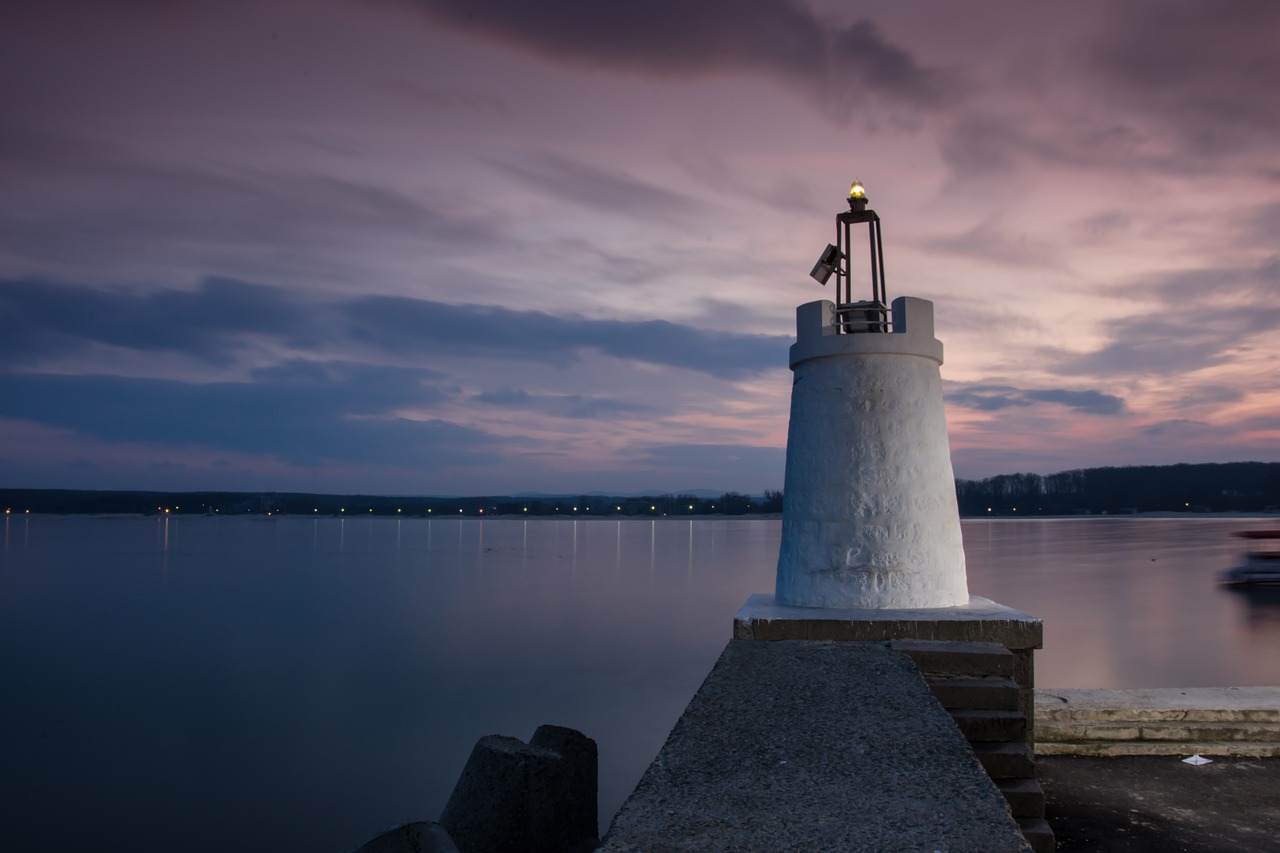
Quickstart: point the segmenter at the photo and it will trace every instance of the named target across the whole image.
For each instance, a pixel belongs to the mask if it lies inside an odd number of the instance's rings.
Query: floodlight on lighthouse
[[[842,256],[840,251],[836,246],[828,244],[826,248],[809,275],[825,287],[832,274],[838,271],[838,266]]]

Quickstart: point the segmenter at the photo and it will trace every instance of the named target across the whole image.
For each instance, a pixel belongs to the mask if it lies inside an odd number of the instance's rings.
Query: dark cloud
[[[945,397],[947,402],[956,406],[982,411],[996,411],[1012,408],[1023,408],[1043,404],[1062,406],[1084,414],[1115,415],[1125,412],[1125,404],[1122,398],[1095,390],[1045,389],[1022,389],[1004,385],[976,384],[952,388],[948,387]]]
[[[435,23],[522,48],[560,64],[669,77],[708,76],[723,73],[763,73],[803,89],[826,115],[843,121],[872,97],[919,109],[932,109],[943,103],[954,89],[942,72],[922,66],[908,51],[884,37],[874,23],[864,19],[848,25],[824,20],[803,4],[781,0],[711,0],[695,3],[661,0],[645,3],[603,3],[585,0],[530,3],[519,0],[401,0],[425,13]]]
[[[1143,434],[1151,437],[1184,439],[1204,436],[1214,432],[1216,428],[1205,422],[1188,419],[1171,419],[1149,425],[1142,430]]]
[[[547,152],[542,152],[521,163],[491,162],[495,167],[542,192],[609,214],[632,218],[641,217],[670,217],[695,212],[699,207],[692,199],[637,179],[619,170],[606,171]]]
[[[701,330],[660,320],[595,320],[530,311],[515,311],[494,306],[454,305],[399,297],[381,296],[356,300],[342,307],[353,339],[402,355],[453,355],[499,358],[515,358],[564,364],[579,357],[582,350],[594,350],[619,359],[684,368],[726,378],[738,377],[769,370],[784,362],[790,336],[743,335]]]
[[[683,368],[729,379],[754,374],[783,365],[790,337],[721,333],[659,320],[597,320],[488,306],[458,305],[392,296],[304,301],[304,295],[277,288],[226,279],[209,279],[194,291],[116,292],[60,283],[0,280],[0,352],[9,367],[30,367],[53,355],[67,357],[86,352],[95,344],[147,353],[168,352],[219,365],[231,364],[248,345],[269,342],[329,359],[330,348],[355,345],[369,353],[383,355],[515,359],[566,365],[591,349],[623,360]]]
[[[194,291],[169,290],[154,292],[109,291],[57,282],[0,280],[0,353],[10,365],[30,362],[51,354],[63,354],[89,343],[119,347],[136,351],[181,353],[208,362],[225,364],[248,336],[259,335],[294,339],[303,333],[308,318],[295,297],[279,289],[227,279],[209,279]]]
[[[1166,129],[1174,132],[1189,155],[1218,158],[1260,143],[1270,149],[1280,125],[1280,51],[1276,51],[1276,34],[1280,32],[1280,7],[1268,0],[1223,0],[1211,3],[1126,3],[1115,7],[1113,20],[1092,51],[1097,68],[1106,75],[1110,96],[1141,113],[1159,117]]]
[[[0,130],[0,179],[8,189],[0,204],[0,232],[5,234],[3,253],[20,268],[100,268],[106,263],[172,255],[189,267],[192,258],[215,260],[225,270],[228,257],[249,257],[261,269],[290,251],[301,253],[294,265],[317,255],[332,255],[334,248],[406,239],[441,248],[488,246],[503,236],[501,223],[455,200],[298,169],[216,168],[161,162],[124,148],[71,137],[29,133],[11,128]],[[74,187],[74,192],[50,192],[57,187]]]
[[[1176,402],[1177,407],[1190,407],[1204,405],[1217,405],[1237,402],[1243,399],[1246,395],[1244,391],[1238,388],[1219,384],[1193,387],[1185,391]]]
[[[576,419],[595,419],[615,413],[629,413],[644,411],[647,407],[610,398],[575,394],[532,394],[523,390],[507,388],[476,394],[472,399],[482,403],[499,406],[510,409],[520,409]]]
[[[440,420],[411,421],[392,414],[406,406],[428,407],[445,396],[429,382],[435,376],[423,371],[333,363],[322,365],[288,365],[257,373],[250,382],[199,383],[111,376],[0,373],[0,416],[71,430],[107,442],[150,443],[169,446],[198,447],[266,455],[294,465],[312,466],[331,462],[424,465],[482,459],[482,451],[499,443],[481,431]]]

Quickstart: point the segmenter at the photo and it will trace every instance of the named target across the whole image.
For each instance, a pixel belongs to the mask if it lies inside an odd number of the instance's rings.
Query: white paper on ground
[[[1212,763],[1212,760],[1204,757],[1198,754],[1195,754],[1187,758],[1181,760],[1185,763],[1198,766]]]

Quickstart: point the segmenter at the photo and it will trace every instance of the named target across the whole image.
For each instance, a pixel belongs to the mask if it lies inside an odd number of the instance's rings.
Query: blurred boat
[[[1249,530],[1239,532],[1235,535],[1250,541],[1243,564],[1223,572],[1220,582],[1233,586],[1280,586],[1280,530]]]

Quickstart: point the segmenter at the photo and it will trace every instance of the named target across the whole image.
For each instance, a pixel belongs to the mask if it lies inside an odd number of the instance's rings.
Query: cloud
[[[743,335],[702,330],[665,321],[596,320],[531,311],[516,311],[494,306],[456,305],[400,297],[378,296],[356,300],[342,307],[353,339],[402,355],[444,354],[475,357],[514,358],[564,364],[579,358],[582,350],[593,350],[619,359],[689,369],[724,378],[740,377],[772,369],[784,361],[784,354],[792,339],[788,336]]]
[[[186,271],[195,259],[225,271],[236,259],[262,273],[283,266],[296,274],[299,266],[321,270],[352,262],[341,252],[407,240],[446,254],[493,244],[504,236],[502,224],[472,203],[439,191],[405,190],[295,166],[213,167],[158,160],[125,148],[55,134],[36,134],[10,129],[0,137],[0,174],[7,186],[6,203],[0,206],[0,231],[6,235],[1,256],[10,270],[112,269],[171,258]],[[74,183],[75,194],[51,192],[48,187]]]
[[[1127,285],[1123,290],[1140,298],[1153,299],[1159,304],[1147,313],[1105,321],[1100,327],[1110,342],[1093,351],[1081,354],[1062,354],[1052,368],[1056,373],[1103,375],[1132,374],[1167,375],[1189,372],[1229,361],[1239,349],[1261,336],[1269,336],[1280,324],[1280,266],[1273,257],[1254,267],[1206,268],[1174,271],[1146,277]]]
[[[983,262],[1015,267],[1031,267],[1039,270],[1061,267],[1058,247],[1021,235],[1015,235],[1003,230],[995,222],[987,221],[975,225],[964,232],[952,235],[934,237],[921,241],[921,245],[929,251],[953,255]]]
[[[297,297],[279,289],[227,279],[209,278],[193,291],[166,290],[150,292],[110,291],[59,282],[0,280],[0,354],[10,365],[26,363],[91,342],[143,352],[178,352],[203,361],[226,365],[248,335],[262,335],[285,339],[303,336],[310,313],[299,304]]]
[[[693,199],[637,179],[620,170],[607,171],[547,152],[539,152],[529,156],[524,163],[492,162],[493,166],[538,190],[601,212],[633,219],[639,217],[668,218],[697,212],[698,206]]]
[[[285,365],[256,373],[252,381],[203,383],[110,376],[0,373],[0,416],[66,429],[104,441],[203,448],[266,455],[294,465],[313,466],[331,462],[420,465],[478,461],[501,442],[479,430],[436,419],[418,421],[397,417],[393,412],[406,406],[429,407],[446,396],[430,382],[436,375],[423,371],[338,363],[318,365]]]
[[[562,0],[534,5],[520,0],[403,0],[405,4],[422,10],[433,23],[520,48],[562,65],[680,78],[745,73],[764,73],[804,91],[825,115],[843,122],[870,97],[921,110],[933,110],[955,93],[954,83],[941,71],[922,66],[907,50],[884,37],[874,22],[864,19],[846,25],[823,19],[803,4],[778,0],[710,0],[696,3],[662,0],[640,4],[599,3],[592,0]]]
[[[945,400],[953,406],[987,412],[1013,408],[1022,408],[1045,404],[1060,406],[1085,414],[1104,415],[1117,415],[1125,412],[1125,404],[1122,398],[1095,390],[1041,389],[1022,389],[1005,385],[975,384],[967,386],[947,389]]]
[[[790,337],[715,332],[658,320],[599,320],[478,305],[457,305],[405,297],[381,296],[328,300],[269,286],[226,279],[208,279],[195,291],[115,292],[66,283],[0,280],[0,352],[9,367],[30,367],[55,354],[65,357],[87,353],[93,343],[146,353],[164,351],[219,365],[229,365],[252,343],[270,343],[315,357],[331,358],[331,350],[354,346],[370,355],[514,359],[566,365],[590,349],[626,361],[682,368],[723,378],[735,378],[767,371],[784,362]]]
[[[1185,438],[1195,438],[1213,433],[1215,429],[1211,424],[1201,421],[1189,419],[1170,419],[1151,424],[1143,429],[1142,433],[1151,437],[1184,439]]]
[[[1185,408],[1204,405],[1216,405],[1239,402],[1245,398],[1246,394],[1242,389],[1220,384],[1194,386],[1184,389],[1182,394],[1174,404],[1180,408]]]
[[[406,80],[390,80],[379,85],[382,90],[410,104],[437,112],[488,115],[507,117],[512,113],[510,105],[505,99],[490,93],[474,93],[461,90],[426,86]]]
[[[505,388],[494,391],[480,393],[473,396],[475,401],[508,409],[519,409],[575,419],[596,419],[609,414],[645,411],[650,407],[605,397],[574,394],[534,394],[518,389]]]
[[[1128,107],[1160,120],[1165,129],[1175,134],[1186,154],[1217,159],[1259,144],[1270,150],[1280,126],[1280,54],[1275,48],[1275,33],[1280,32],[1280,7],[1266,0],[1225,0],[1213,3],[1128,3],[1115,7],[1114,19],[1092,52],[1098,70],[1104,73],[1112,96]]]

